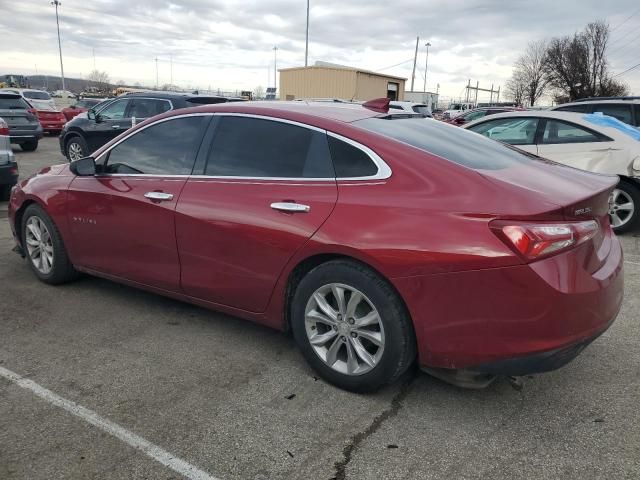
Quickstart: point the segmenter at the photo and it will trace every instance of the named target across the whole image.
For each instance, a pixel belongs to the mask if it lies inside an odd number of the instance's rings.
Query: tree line
[[[518,105],[533,106],[544,95],[549,93],[558,104],[582,98],[608,96],[622,96],[628,94],[628,86],[617,80],[610,72],[606,54],[610,36],[610,26],[602,21],[588,23],[584,30],[571,35],[542,40],[529,43],[524,52],[515,63],[512,76],[505,86],[507,94]]]

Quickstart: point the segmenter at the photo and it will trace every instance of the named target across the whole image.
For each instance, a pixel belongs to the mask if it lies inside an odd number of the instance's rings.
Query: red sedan
[[[416,360],[424,370],[459,385],[480,386],[498,375],[517,375],[552,370],[568,362],[613,323],[622,302],[623,285],[621,246],[609,226],[607,197],[617,183],[617,177],[596,175],[542,160],[476,134],[440,122],[389,113],[387,100],[358,105],[295,102],[233,103],[171,111],[141,123],[82,160],[45,169],[13,190],[8,211],[16,242],[38,279],[58,285],[84,272],[235,315],[278,329],[291,331],[308,362],[328,381],[352,391],[371,391],[396,379]]]
[[[36,115],[39,121],[42,126],[44,132],[55,134],[59,134],[62,130],[67,120],[65,116],[62,111],[36,110]]]
[[[91,108],[96,106],[104,101],[104,99],[98,99],[89,98],[85,99],[79,100],[72,105],[61,110],[67,121],[69,121],[79,114],[87,111]]]

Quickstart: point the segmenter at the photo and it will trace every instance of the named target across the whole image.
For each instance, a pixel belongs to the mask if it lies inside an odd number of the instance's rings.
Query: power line
[[[613,77],[617,77],[625,74],[639,67],[640,67],[640,63],[639,63],[635,65],[622,72],[615,75],[613,75]]]
[[[622,22],[612,29],[611,32],[612,33],[625,23],[630,19],[639,13],[640,13],[640,8],[633,13],[633,14],[628,17]]]
[[[409,62],[414,60],[415,59],[412,58],[408,59],[399,63],[385,67],[376,69],[373,71],[380,71],[385,70],[402,65]]]
[[[626,43],[620,46],[619,46],[611,52],[610,51],[609,55],[615,54],[614,53],[619,51],[635,41],[640,38],[640,34],[635,37],[634,37]]]

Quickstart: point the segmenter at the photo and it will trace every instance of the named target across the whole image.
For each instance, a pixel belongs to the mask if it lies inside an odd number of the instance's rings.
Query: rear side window
[[[215,132],[204,174],[212,176],[253,177],[266,178],[334,178],[335,174],[332,166],[326,134],[321,132],[298,126],[270,120],[245,117],[221,116]]]
[[[31,108],[21,97],[14,97],[16,98],[9,97],[5,97],[0,95],[0,110],[5,109],[9,110],[12,109],[23,109],[25,110]]]
[[[583,127],[571,123],[555,120],[547,119],[542,141],[543,144],[556,144],[579,143],[597,142],[606,140],[606,137]]]
[[[506,118],[491,120],[482,123],[469,128],[469,130],[479,133],[489,138],[513,145],[532,145],[535,140],[535,135],[538,123],[538,119],[534,118],[525,118],[518,117],[514,118]]]
[[[139,99],[133,99],[131,109],[127,116],[130,117],[134,117],[142,119],[145,118],[149,118],[171,110],[172,106],[169,101],[160,99],[146,99],[143,98]]]
[[[51,99],[50,95],[46,92],[34,91],[24,91],[23,93],[24,97],[31,99],[42,100],[49,100]]]
[[[611,116],[625,123],[630,124],[632,123],[632,116],[631,105],[613,104],[594,104],[593,112],[596,113],[600,112],[606,115]]]
[[[464,129],[446,124],[438,121],[421,118],[396,119],[382,118],[378,117],[352,122],[357,126],[394,139],[458,164],[471,168],[492,170],[511,167],[516,164],[530,161],[530,157],[514,149]]]
[[[342,178],[365,177],[376,175],[378,172],[378,167],[366,153],[360,149],[346,142],[333,137],[329,137],[329,143],[334,166],[337,178]]]
[[[134,134],[112,149],[102,172],[109,174],[143,174],[166,175],[187,175],[191,174],[196,154],[201,142],[207,117],[201,116],[192,116],[172,119],[152,125]]]
[[[565,111],[569,112],[588,113],[591,111],[591,105],[585,104],[581,104],[583,105],[572,105],[564,107],[562,107],[554,109],[554,111]]]

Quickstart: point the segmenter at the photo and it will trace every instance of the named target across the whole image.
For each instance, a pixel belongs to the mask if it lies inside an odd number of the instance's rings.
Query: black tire
[[[4,201],[9,200],[11,190],[12,186],[8,186],[4,185],[6,186],[0,186],[0,201]]]
[[[85,140],[81,136],[75,135],[66,140],[65,146],[65,154],[67,158],[70,162],[73,161],[71,155],[70,150],[73,148],[72,145],[76,144],[78,149],[79,148],[81,156],[79,158],[85,157],[89,155],[88,148]]]
[[[79,274],[72,265],[69,259],[61,236],[55,224],[41,206],[33,204],[27,207],[23,216],[21,229],[23,246],[25,251],[27,260],[32,270],[39,279],[45,283],[55,285],[68,282],[77,278]],[[51,269],[48,273],[44,273],[37,268],[30,256],[28,252],[26,243],[27,235],[27,227],[29,220],[36,216],[46,227],[49,233],[53,250],[53,259]]]
[[[23,151],[34,151],[37,149],[38,145],[38,140],[31,140],[21,144],[21,147]]]
[[[631,200],[634,206],[634,210],[632,216],[622,225],[618,227],[613,226],[614,231],[617,233],[624,233],[636,230],[640,228],[640,185],[634,183],[630,181],[622,179],[616,187],[618,189],[625,193]]]
[[[395,381],[411,366],[416,356],[416,341],[412,322],[405,306],[390,284],[369,268],[356,262],[347,260],[335,260],[320,265],[309,272],[300,282],[296,289],[291,306],[291,325],[294,337],[305,358],[312,367],[322,378],[343,389],[355,392],[371,392]],[[377,363],[370,371],[357,375],[351,375],[337,371],[326,363],[312,347],[305,327],[305,309],[313,294],[322,287],[333,283],[343,284],[356,289],[367,297],[378,312],[384,332],[384,348]],[[349,338],[340,338],[346,343]]]

